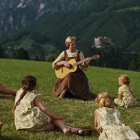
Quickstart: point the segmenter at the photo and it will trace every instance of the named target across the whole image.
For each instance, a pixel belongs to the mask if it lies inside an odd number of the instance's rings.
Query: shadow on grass
[[[5,95],[0,93],[0,99],[13,100],[15,99],[15,96],[9,95]]]
[[[26,140],[24,139],[19,138],[17,137],[13,137],[15,138],[4,136],[0,136],[0,140]]]
[[[67,91],[64,97],[64,98],[73,99],[81,100],[88,101],[83,99],[82,99],[79,97],[75,95],[74,95],[69,91]],[[94,99],[98,96],[96,94],[92,93],[91,97],[92,98],[88,100],[96,100]]]
[[[140,99],[137,99],[137,102],[140,102]],[[138,104],[137,107],[140,107],[140,104]]]
[[[138,135],[140,138],[140,131],[135,131]]]

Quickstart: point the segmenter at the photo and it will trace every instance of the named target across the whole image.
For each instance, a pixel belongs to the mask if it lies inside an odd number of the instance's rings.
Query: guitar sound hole
[[[73,68],[72,67],[71,63],[70,65],[70,68],[69,69]]]

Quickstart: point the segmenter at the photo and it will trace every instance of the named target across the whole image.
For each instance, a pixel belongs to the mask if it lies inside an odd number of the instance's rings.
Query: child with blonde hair
[[[115,108],[114,107],[113,101],[111,97],[108,93],[104,92],[102,92],[97,96],[96,101],[97,105],[99,108],[94,111],[94,127],[97,132],[100,133],[99,140],[135,140],[133,139],[138,140],[139,138],[139,136],[128,126],[123,125],[119,119],[120,115],[120,112]]]
[[[64,124],[62,121],[63,117],[62,115],[57,115],[51,111],[51,110],[44,106],[37,95],[34,91],[36,88],[36,83],[37,81],[35,77],[31,76],[28,76],[24,77],[21,83],[22,83],[22,88],[16,92],[15,104],[13,108],[14,113],[15,117],[15,125],[17,130],[37,131],[41,131],[52,130],[56,127],[57,127],[64,133],[70,133],[77,134],[82,136],[86,135],[90,135],[92,133],[91,130],[87,130],[79,128],[77,128],[65,125]]]
[[[114,103],[119,106],[126,107],[124,108],[132,107],[137,105],[137,102],[135,96],[132,91],[130,87],[130,79],[128,75],[124,74],[123,74],[119,76],[118,82],[120,86],[118,91],[118,95],[119,95],[117,99],[114,99]]]

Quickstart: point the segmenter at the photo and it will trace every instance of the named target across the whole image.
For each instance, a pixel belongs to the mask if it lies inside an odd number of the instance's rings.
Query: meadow
[[[52,68],[51,63],[47,62],[32,61],[18,60],[0,59],[0,83],[1,83],[10,88],[16,90],[20,89],[21,81],[24,76],[31,75],[35,76],[37,79],[37,92],[41,94],[40,97],[44,105],[51,109],[51,110],[57,114],[61,114],[64,116],[64,120],[63,120],[65,124],[77,127],[88,128],[93,129],[94,125],[94,121],[93,112],[97,107],[94,98],[88,101],[85,101],[73,99],[60,99],[56,97],[52,94],[52,90],[55,83],[56,77],[53,69]],[[136,96],[138,100],[138,106],[133,108],[125,109],[126,108],[117,107],[121,113],[121,120],[124,124],[128,125],[140,135],[140,126],[134,124],[135,121],[140,121],[140,73],[138,72],[122,70],[97,67],[91,66],[85,73],[93,86],[92,93],[93,91],[93,97],[97,95],[99,93],[103,91],[107,92],[112,95],[113,98],[117,97],[118,87],[119,87],[118,82],[118,76],[124,73],[130,75],[131,87]],[[12,107],[14,103],[14,96],[10,96],[2,94],[0,94],[0,119],[2,120],[3,124],[2,132],[2,136],[0,140],[98,140],[98,134],[93,131],[92,136],[87,136],[83,137],[75,135],[69,134],[64,134],[58,130],[51,131],[45,132],[36,132],[16,131],[14,123],[14,115],[12,112]]]

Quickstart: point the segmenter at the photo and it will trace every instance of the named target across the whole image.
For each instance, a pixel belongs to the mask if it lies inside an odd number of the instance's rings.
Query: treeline
[[[87,56],[91,57],[92,56],[98,54],[100,55],[100,59],[91,61],[90,66],[95,66],[108,68],[121,69],[137,71],[140,71],[140,54],[138,55],[139,54],[128,53],[122,52],[122,50],[118,48],[111,47],[99,48],[93,48],[91,47],[87,52]],[[19,59],[26,60],[30,60],[30,56],[29,56],[27,51],[25,49],[21,48],[19,48],[19,49],[13,52],[12,53],[12,59]],[[37,54],[32,60],[40,61],[44,61],[53,62],[57,57],[60,53],[58,50],[57,52],[49,56],[48,59],[45,59],[45,56],[43,51],[38,58]],[[1,44],[0,47],[0,58],[8,58],[5,54],[5,52]]]
[[[23,48],[15,49],[11,50],[11,51],[8,55],[0,43],[0,58],[14,59],[29,60],[44,61],[46,61],[45,55],[43,51],[42,51],[38,57],[36,54],[34,58],[30,58],[28,51]]]
[[[108,68],[121,69],[130,70],[139,71],[140,63],[140,56],[138,54],[134,53],[129,53],[123,52],[120,48],[110,47],[106,47],[104,48],[90,48],[88,54],[88,56],[92,56],[93,55],[98,54],[100,55],[100,59],[93,61],[91,61],[90,65],[104,67]]]
[[[2,40],[1,42],[2,46],[5,51],[5,57],[12,59],[21,59],[42,60],[44,61],[49,58],[48,57],[50,54],[55,53],[56,49],[52,44],[53,44],[45,34],[33,31],[25,30],[26,31],[22,31],[14,35],[10,35]]]

